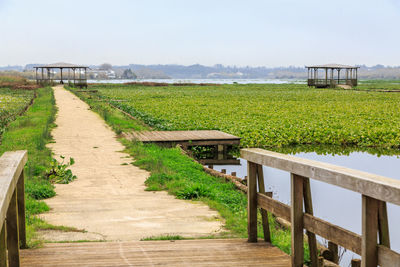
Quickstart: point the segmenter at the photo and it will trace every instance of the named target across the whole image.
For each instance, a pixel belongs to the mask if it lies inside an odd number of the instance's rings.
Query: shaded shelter
[[[60,84],[64,84],[64,82],[72,83],[76,86],[83,87],[87,87],[87,72],[88,66],[72,64],[68,63],[56,63],[52,64],[35,66],[35,75],[37,84],[50,84],[58,80]],[[59,69],[60,75],[56,75],[55,70]]]
[[[308,86],[314,86],[318,88],[326,88],[328,87],[333,88],[337,86],[343,85],[352,86],[350,87],[357,86],[358,67],[354,66],[345,65],[337,64],[324,64],[326,65],[321,65],[305,66],[308,70],[308,78],[307,82]]]

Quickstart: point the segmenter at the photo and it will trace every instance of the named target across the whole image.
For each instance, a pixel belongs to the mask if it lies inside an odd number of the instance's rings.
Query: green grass
[[[143,238],[142,237],[141,241],[150,241],[167,240],[182,240],[187,239],[179,235],[161,235],[159,236],[154,236]]]
[[[145,183],[148,191],[154,191],[165,190],[178,198],[194,201],[201,201],[207,204],[211,208],[217,210],[222,217],[225,223],[226,232],[215,236],[208,236],[211,238],[247,237],[247,196],[236,188],[234,184],[219,178],[211,176],[205,173],[201,165],[182,153],[180,149],[176,148],[164,148],[150,144],[143,144],[139,142],[132,142],[121,138],[120,141],[126,146],[126,151],[136,159],[132,164],[146,170],[152,173]],[[121,129],[119,125],[114,124],[121,120],[128,120],[131,126],[123,129],[125,130],[136,129],[143,129],[141,123],[131,119],[116,110],[109,110],[106,102],[93,101],[93,96],[88,99],[88,95],[75,92],[79,96],[90,104],[93,110],[97,111],[113,129]],[[290,231],[286,229],[282,229],[270,215],[269,220],[271,227],[272,239],[272,243],[287,253],[290,253],[291,241]],[[146,238],[146,240],[161,240],[162,238],[170,240],[172,236],[159,236]],[[263,237],[261,220],[261,216],[259,219],[258,236]],[[309,258],[308,249],[305,243],[306,251],[306,259]]]
[[[400,142],[400,112],[398,108],[400,101],[400,93],[367,92],[347,90],[316,89],[297,84],[263,85],[252,84],[246,85],[198,86],[175,86],[153,87],[137,85],[94,85],[92,89],[98,89],[98,98],[113,104],[156,129],[168,130],[218,129],[241,137],[241,145],[245,147],[260,147],[275,150],[285,147],[301,146],[330,146],[350,148],[354,150],[367,150],[371,148],[383,151],[392,149],[399,154]],[[383,83],[377,85],[385,87],[389,84]],[[399,84],[395,83],[392,87],[400,88]]]
[[[48,206],[40,200],[51,197],[55,195],[54,187],[50,182],[43,179],[43,174],[45,170],[49,165],[51,158],[51,151],[44,145],[51,140],[50,131],[53,126],[54,117],[56,112],[52,88],[43,88],[38,90],[38,95],[33,104],[23,115],[18,117],[15,121],[11,122],[4,133],[0,147],[0,155],[6,151],[21,150],[28,150],[28,161],[25,168],[26,208],[27,236],[28,247],[32,247],[36,246],[40,243],[35,237],[35,232],[45,225],[50,226],[34,216],[49,210]]]

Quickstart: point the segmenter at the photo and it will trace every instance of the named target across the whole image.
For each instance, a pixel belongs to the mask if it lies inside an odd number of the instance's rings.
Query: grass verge
[[[247,237],[247,196],[236,188],[234,184],[223,179],[212,176],[204,172],[202,166],[186,155],[182,154],[180,149],[176,148],[165,148],[150,144],[145,144],[138,142],[134,142],[122,138],[118,139],[125,145],[126,151],[135,158],[134,165],[151,172],[150,176],[146,181],[147,191],[154,191],[165,190],[178,198],[195,201],[201,201],[205,203],[211,208],[217,210],[224,220],[227,231],[221,235],[215,236],[210,236],[209,238]],[[104,119],[119,135],[122,131],[141,130],[146,129],[141,122],[133,120],[122,113],[118,110],[111,107],[107,104],[86,93],[77,92],[70,88],[71,91],[90,105],[91,109],[100,114]],[[282,228],[277,224],[274,218],[270,215],[269,220],[271,231],[272,244],[276,246],[290,255],[291,239],[290,231]],[[181,239],[181,236],[165,236],[148,237],[142,240],[170,240],[174,238]],[[259,230],[258,234],[259,238],[263,238],[261,219],[259,216]],[[309,255],[307,245],[305,243],[305,262],[308,263]]]
[[[49,207],[41,200],[55,195],[54,186],[48,181],[43,179],[43,175],[51,160],[51,151],[45,146],[51,139],[50,131],[54,124],[55,112],[56,114],[55,102],[52,89],[48,87],[46,88],[38,89],[38,95],[34,102],[24,114],[20,116],[14,121],[10,123],[3,135],[0,147],[0,155],[6,151],[21,150],[28,150],[28,161],[25,167],[26,209],[27,235],[28,247],[38,246],[41,242],[35,239],[36,231],[41,228],[49,229],[54,228],[34,215],[48,211]]]

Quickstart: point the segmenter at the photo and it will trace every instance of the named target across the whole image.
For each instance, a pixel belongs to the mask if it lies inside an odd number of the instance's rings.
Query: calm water
[[[361,195],[358,193],[311,179],[311,187],[313,202],[314,214],[318,217],[347,229],[356,233],[361,234]],[[400,158],[397,156],[377,156],[366,153],[358,152],[353,152],[349,156],[335,155],[319,155],[315,153],[299,153],[294,156],[320,161],[347,167],[381,175],[400,180]],[[273,197],[287,204],[290,204],[290,175],[286,172],[264,166],[264,178],[266,186],[266,191],[273,191]],[[400,206],[393,205],[388,203],[388,208],[389,226],[392,249],[400,252],[400,218]],[[242,177],[247,176],[247,161],[240,159],[242,165],[232,166],[214,165],[215,170],[227,169],[227,173],[237,171],[237,176]],[[348,251],[342,258],[341,266],[348,266],[352,257],[359,258],[359,257]]]
[[[225,84],[231,84],[235,83],[242,84],[283,84],[292,83],[301,84],[305,84],[305,80],[283,79],[142,79],[130,80],[122,79],[120,80],[88,80],[88,83],[111,83],[115,84],[131,82],[146,82],[169,83],[198,83],[196,84],[202,83]]]

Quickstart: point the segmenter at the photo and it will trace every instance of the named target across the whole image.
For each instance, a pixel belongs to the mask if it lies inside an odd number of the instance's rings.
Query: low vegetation
[[[18,117],[10,123],[3,135],[2,142],[0,146],[0,155],[6,151],[21,150],[28,150],[28,162],[25,168],[26,208],[27,232],[28,246],[32,247],[40,244],[35,238],[35,233],[37,229],[54,227],[34,216],[49,210],[49,207],[41,200],[55,195],[54,187],[49,180],[44,178],[46,169],[50,167],[50,163],[52,159],[51,151],[45,145],[51,140],[50,131],[53,126],[54,117],[56,112],[53,94],[51,88],[42,88],[37,91],[38,95],[34,102],[25,113]]]
[[[114,105],[156,129],[168,130],[217,129],[242,137],[241,143],[243,147],[261,147],[277,150],[281,148],[297,146],[329,146],[354,147],[358,150],[373,148],[383,150],[400,148],[400,111],[398,107],[400,100],[400,93],[367,92],[348,90],[312,89],[304,85],[295,84],[273,85],[237,85],[205,86],[175,86],[153,87],[138,85],[94,85],[92,89],[98,89],[98,98]]]

